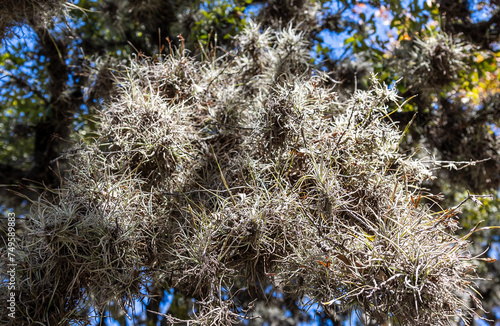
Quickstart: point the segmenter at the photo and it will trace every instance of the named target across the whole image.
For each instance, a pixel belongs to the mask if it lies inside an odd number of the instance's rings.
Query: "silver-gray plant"
[[[166,289],[172,287],[196,301],[192,324],[209,325],[235,324],[253,315],[233,298],[244,290],[253,298],[263,298],[268,285],[299,299],[306,297],[324,306],[357,307],[378,322],[390,320],[401,325],[445,325],[458,318],[468,319],[474,312],[462,299],[463,294],[474,296],[472,285],[475,270],[466,239],[455,237],[457,208],[432,211],[424,201],[431,202],[433,197],[421,189],[421,183],[433,175],[422,162],[397,150],[403,136],[388,115],[388,104],[398,107],[400,100],[394,90],[378,83],[374,75],[370,90],[356,91],[346,99],[326,84],[333,84],[319,71],[313,69],[304,39],[292,27],[276,32],[251,24],[236,40],[236,51],[219,57],[203,52],[199,61],[179,51],[157,59],[135,59],[116,80],[116,95],[101,114],[98,135],[65,155],[72,167],[59,190],[34,203],[19,251],[22,255],[19,310],[23,316],[13,323],[38,322],[49,326],[61,322],[89,321],[82,309],[89,304],[101,309],[112,299],[125,307],[144,295],[139,292],[151,281]],[[166,315],[171,323],[184,322]]]

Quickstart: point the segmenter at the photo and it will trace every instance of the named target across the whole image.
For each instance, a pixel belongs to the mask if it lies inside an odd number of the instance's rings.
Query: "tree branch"
[[[500,40],[500,27],[498,24],[500,21],[500,10],[497,10],[488,21],[484,21],[476,23],[452,23],[451,26],[452,31],[457,34],[460,33],[466,36],[468,40],[482,47],[482,48],[489,49],[491,43]]]
[[[41,91],[35,88],[22,78],[13,74],[12,73],[1,68],[0,69],[0,73],[5,75],[14,80],[21,88],[25,88],[30,92],[32,92],[39,97],[42,101],[46,103],[46,99]]]

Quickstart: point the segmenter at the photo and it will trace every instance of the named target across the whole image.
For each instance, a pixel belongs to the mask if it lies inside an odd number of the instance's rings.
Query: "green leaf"
[[[344,44],[348,44],[352,43],[356,41],[356,37],[354,36],[347,38],[344,42]]]

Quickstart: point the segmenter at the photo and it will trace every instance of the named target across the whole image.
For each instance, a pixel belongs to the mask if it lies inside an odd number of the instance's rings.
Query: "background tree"
[[[286,27],[289,21],[301,22],[300,28],[311,41],[321,60],[316,62],[331,76],[342,83],[337,89],[342,98],[349,97],[350,89],[367,89],[369,73],[373,71],[387,83],[406,76],[397,86],[402,96],[412,99],[390,116],[403,128],[412,122],[401,145],[403,150],[418,146],[424,148],[445,166],[451,161],[468,162],[458,166],[459,171],[438,170],[438,181],[425,184],[434,193],[444,192],[446,201],[440,205],[446,207],[456,205],[462,197],[450,195],[460,189],[476,192],[498,192],[498,136],[494,133],[498,125],[498,71],[497,67],[498,7],[494,1],[474,3],[465,2],[435,1],[401,3],[397,1],[360,2],[340,1],[331,4],[305,1],[231,2],[203,3],[199,2],[151,1],[146,2],[80,1],[77,8],[69,3],[64,6],[65,14],[52,21],[35,14],[60,7],[58,2],[39,5],[28,1],[25,5],[15,7],[0,19],[7,30],[17,23],[30,27],[4,37],[2,60],[4,115],[2,119],[4,146],[0,176],[0,182],[34,199],[39,195],[27,189],[26,185],[57,187],[60,179],[50,170],[60,171],[55,160],[63,149],[82,136],[92,140],[96,128],[93,115],[99,110],[103,101],[113,94],[111,72],[119,70],[120,61],[133,52],[151,56],[178,46],[180,41],[176,36],[181,32],[187,46],[195,57],[202,58],[199,40],[207,53],[219,48],[217,55],[232,49],[230,37],[240,32],[251,12],[262,27]],[[484,199],[485,211],[470,210],[464,217],[466,229],[470,229],[481,219],[488,219],[488,225],[498,224],[498,196],[492,201]],[[347,49],[341,57],[324,39],[337,34]],[[297,300],[285,298],[281,300],[273,297],[281,309],[284,302],[295,318]],[[485,293],[485,302],[493,305],[498,299],[498,290],[490,287]],[[493,234],[475,233],[487,237],[476,239],[475,244],[497,241]],[[22,204],[19,196],[3,191],[3,198]],[[484,266],[494,278],[499,273],[496,263]],[[383,30],[383,20],[391,25],[392,30]],[[260,65],[253,65],[254,73],[259,73]],[[470,160],[484,162],[469,165]],[[7,207],[14,205],[4,201]]]

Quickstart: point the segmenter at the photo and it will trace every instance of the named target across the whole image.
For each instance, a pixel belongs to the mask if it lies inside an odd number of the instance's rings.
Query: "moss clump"
[[[373,80],[370,89],[342,95],[327,86],[327,77],[309,67],[305,43],[292,27],[275,33],[252,24],[237,41],[241,50],[222,57],[196,61],[179,52],[156,60],[133,61],[118,78],[116,93],[101,116],[101,126],[94,142],[82,145],[67,154],[74,166],[57,195],[57,202],[38,201],[27,219],[27,234],[20,249],[26,269],[20,271],[23,310],[30,321],[49,322],[44,312],[53,311],[51,315],[75,321],[83,315],[77,310],[87,303],[101,309],[112,299],[124,306],[131,304],[150,280],[196,299],[193,322],[204,325],[237,323],[243,318],[252,318],[235,298],[244,290],[253,298],[265,298],[268,285],[296,299],[307,297],[325,306],[358,307],[380,322],[389,318],[403,325],[445,325],[451,317],[467,318],[472,313],[459,296],[468,292],[473,270],[466,240],[454,237],[456,208],[435,213],[418,201],[429,195],[418,186],[433,175],[423,163],[398,151],[402,135],[387,116],[387,104],[400,102],[394,91]],[[54,293],[53,300],[35,300],[48,291]]]

